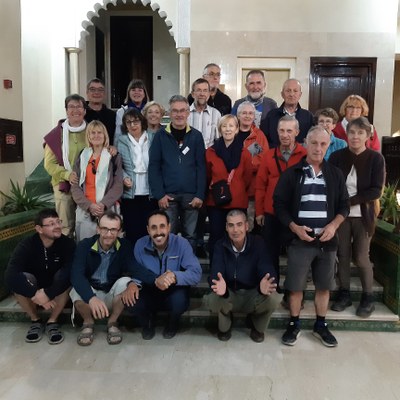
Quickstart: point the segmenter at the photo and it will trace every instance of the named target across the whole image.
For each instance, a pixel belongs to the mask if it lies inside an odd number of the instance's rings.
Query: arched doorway
[[[170,96],[179,92],[179,58],[174,39],[169,30],[171,23],[165,20],[166,14],[159,11],[155,3],[152,8],[147,0],[136,4],[120,0],[107,3],[95,13],[88,13],[89,21],[83,24],[87,30],[80,43],[81,50],[80,61],[81,91],[85,90],[84,84],[95,75],[105,81],[108,91],[108,105],[116,109],[123,103],[129,81],[134,78],[143,79],[149,92],[149,97],[166,105]]]

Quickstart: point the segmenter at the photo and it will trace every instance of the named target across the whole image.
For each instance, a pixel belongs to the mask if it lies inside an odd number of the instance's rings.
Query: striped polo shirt
[[[304,183],[302,187],[300,205],[298,215],[298,221],[300,225],[305,225],[314,229],[315,233],[318,235],[323,227],[325,227],[327,223],[327,200],[325,180],[321,170],[317,175],[311,165],[303,167],[304,177]]]

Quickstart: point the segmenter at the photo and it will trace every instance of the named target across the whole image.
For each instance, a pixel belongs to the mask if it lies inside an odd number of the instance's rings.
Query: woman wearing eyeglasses
[[[96,120],[91,122],[87,126],[86,133],[87,147],[83,149],[74,167],[74,171],[78,177],[78,183],[72,185],[71,189],[72,197],[77,205],[76,214],[76,227],[75,229],[77,241],[90,237],[96,234],[97,219],[101,217],[108,209],[115,207],[122,195],[123,189],[122,161],[119,154],[112,156],[108,150],[109,144],[109,137],[106,128],[102,122]]]
[[[348,142],[348,139],[346,131],[347,125],[352,120],[362,117],[368,117],[369,108],[364,98],[358,95],[349,95],[343,102],[340,108],[339,113],[342,118],[340,122],[336,124],[335,128],[333,129],[333,133],[337,138],[342,139]],[[373,135],[367,140],[366,147],[376,151],[380,151],[380,144],[379,139],[377,133],[375,129],[373,129]]]
[[[147,235],[147,217],[149,213],[157,208],[157,201],[151,197],[148,180],[149,149],[155,133],[147,133],[147,121],[140,111],[133,109],[128,109],[123,116],[122,121],[122,133],[117,146],[122,158],[124,191],[121,201],[121,212],[123,217],[126,237],[134,245],[140,237]]]

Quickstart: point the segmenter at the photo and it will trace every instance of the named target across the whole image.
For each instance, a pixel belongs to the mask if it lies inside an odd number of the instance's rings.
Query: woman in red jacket
[[[342,119],[336,126],[333,130],[335,137],[342,139],[348,142],[346,131],[347,124],[351,121],[360,117],[367,117],[369,112],[369,108],[364,98],[358,95],[349,95],[343,102],[340,108],[339,113]],[[377,133],[375,129],[373,129],[373,134],[368,140],[366,144],[367,148],[378,151],[380,150],[380,144],[379,139]]]
[[[223,237],[225,230],[227,212],[232,209],[240,209],[246,212],[248,205],[248,190],[250,186],[252,178],[252,165],[251,156],[248,150],[243,147],[243,142],[239,140],[236,136],[239,130],[239,125],[236,117],[230,114],[222,117],[218,124],[218,131],[222,137],[216,140],[213,146],[207,149],[206,154],[207,182],[210,189],[206,198],[206,202],[210,224],[210,233],[209,244],[210,260],[212,260],[213,251],[216,241]],[[229,203],[222,205],[216,205],[211,188],[213,184],[225,179],[228,183],[232,199]]]

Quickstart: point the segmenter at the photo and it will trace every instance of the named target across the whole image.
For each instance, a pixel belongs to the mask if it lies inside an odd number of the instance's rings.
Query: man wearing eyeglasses
[[[203,205],[206,183],[205,148],[202,134],[187,123],[189,115],[189,105],[187,99],[180,95],[175,95],[169,100],[171,123],[156,133],[149,151],[149,164],[148,171],[150,191],[152,195],[158,202],[159,208],[166,210],[171,221],[171,232],[176,234],[181,226],[182,236],[188,239],[194,250],[196,245],[196,227],[198,215],[198,209]]]
[[[205,66],[202,77],[207,80],[210,86],[210,94],[207,103],[210,106],[215,108],[223,115],[229,114],[231,112],[232,104],[230,97],[223,93],[219,88],[220,81],[221,77],[221,69],[216,63],[210,63]],[[192,92],[188,97],[188,99],[190,106],[194,101],[194,97]]]
[[[111,145],[114,141],[116,114],[113,110],[109,109],[104,103],[106,93],[105,88],[103,81],[98,78],[92,78],[87,84],[87,89],[86,93],[87,95],[87,107],[85,119],[88,123],[94,120],[99,120],[106,126],[109,137]]]
[[[26,238],[17,245],[9,261],[5,276],[7,285],[21,307],[27,314],[31,320],[31,325],[25,337],[25,342],[32,343],[40,341],[45,330],[49,344],[60,344],[64,339],[64,334],[60,331],[57,321],[69,298],[70,282],[69,276],[72,259],[75,248],[75,242],[61,233],[62,222],[54,209],[43,209],[38,214],[35,220],[35,234]],[[43,322],[39,313],[40,308],[50,312],[46,326]]]
[[[134,259],[130,242],[120,237],[122,222],[120,215],[108,210],[98,221],[97,235],[79,242],[72,265],[71,276],[72,289],[70,295],[74,308],[81,316],[83,320],[83,324],[77,339],[78,345],[87,346],[92,344],[94,336],[94,320],[107,318],[107,342],[111,345],[119,344],[122,340],[122,333],[118,325],[118,318],[126,306],[133,307],[139,297],[140,281],[146,282],[153,281],[153,274],[138,264]]]

